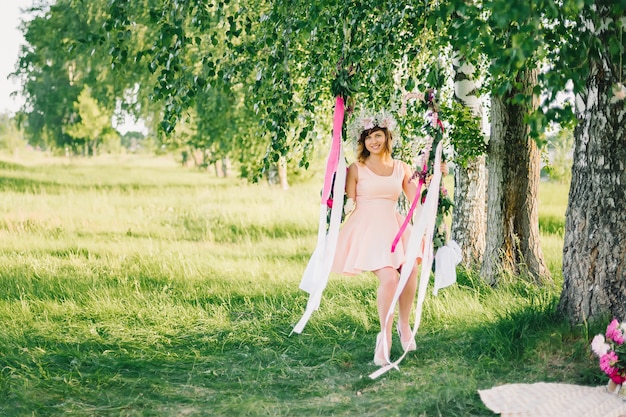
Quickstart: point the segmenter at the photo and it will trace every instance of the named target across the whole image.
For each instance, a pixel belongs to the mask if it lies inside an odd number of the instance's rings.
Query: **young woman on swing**
[[[367,271],[373,272],[378,279],[377,306],[381,329],[377,337],[373,362],[380,367],[389,364],[394,316],[385,321],[398,285],[401,268],[412,268],[412,272],[398,300],[398,319],[396,328],[404,351],[416,350],[416,342],[412,335],[409,318],[415,297],[417,282],[417,265],[405,265],[405,249],[410,231],[406,229],[393,252],[392,244],[404,220],[403,216],[397,211],[397,202],[402,191],[411,202],[415,198],[418,187],[410,167],[405,162],[391,158],[396,123],[391,115],[383,112],[377,115],[357,118],[352,130],[357,142],[357,160],[349,166],[346,181],[347,206],[355,207],[340,229],[331,272],[347,275],[354,275]]]

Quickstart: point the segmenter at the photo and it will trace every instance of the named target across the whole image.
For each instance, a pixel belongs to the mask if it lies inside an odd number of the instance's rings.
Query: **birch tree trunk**
[[[484,279],[491,284],[496,284],[499,273],[508,273],[518,275],[527,275],[537,282],[550,276],[540,247],[538,220],[538,201],[537,197],[540,169],[540,153],[534,140],[529,137],[529,127],[523,118],[533,110],[528,105],[514,104],[509,101],[519,92],[513,89],[504,97],[493,95],[491,103],[491,133],[489,145],[489,158],[487,163],[488,177],[488,200],[486,248],[481,273]],[[519,80],[528,94],[537,81],[537,70],[529,70],[521,75]],[[537,101],[533,100],[532,106],[538,106]]]
[[[606,57],[591,59],[590,72],[585,91],[576,97],[576,110],[578,121],[574,134],[574,158],[566,218],[563,254],[563,274],[564,280],[559,309],[572,323],[581,323],[588,320],[616,317],[623,321],[626,317],[626,102],[613,99],[612,84],[618,79]]]
[[[278,165],[278,174],[280,182],[281,188],[284,190],[288,190],[289,186],[287,174],[287,162],[285,157],[281,157],[279,160]]]
[[[451,232],[452,238],[459,244],[462,249],[463,258],[462,263],[468,267],[481,264],[485,248],[486,226],[486,199],[487,177],[485,162],[485,155],[470,159],[466,166],[457,165],[454,174],[454,194],[455,206],[453,211]],[[470,108],[475,116],[482,119],[482,108],[479,97],[477,95],[478,85],[474,77],[475,67],[458,55],[453,58],[454,84],[454,94],[456,99],[464,105]]]

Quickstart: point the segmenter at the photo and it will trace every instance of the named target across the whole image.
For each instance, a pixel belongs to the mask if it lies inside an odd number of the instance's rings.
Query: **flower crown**
[[[347,132],[348,139],[356,146],[361,135],[364,131],[369,130],[375,127],[386,128],[391,135],[392,139],[394,145],[399,143],[400,136],[397,130],[398,125],[396,120],[390,112],[383,110],[377,112],[367,109],[362,109],[358,114],[354,114],[352,120],[348,125]]]

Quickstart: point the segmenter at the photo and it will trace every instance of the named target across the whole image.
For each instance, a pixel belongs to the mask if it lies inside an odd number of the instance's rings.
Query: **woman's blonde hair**
[[[384,127],[374,126],[373,128],[365,130],[362,132],[357,142],[357,148],[356,150],[358,162],[364,163],[366,159],[370,156],[370,152],[367,149],[364,143],[366,138],[371,134],[377,131],[381,131],[384,132],[386,140],[385,143],[385,151],[388,155],[392,153],[392,137],[391,133],[388,129]]]

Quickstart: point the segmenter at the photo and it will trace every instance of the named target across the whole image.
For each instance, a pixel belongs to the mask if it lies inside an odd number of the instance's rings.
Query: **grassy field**
[[[91,161],[14,161],[5,158],[0,164],[0,416],[492,416],[482,404],[476,390],[510,382],[554,381],[593,385],[606,383],[588,350],[589,333],[598,329],[571,328],[556,312],[561,280],[561,255],[567,187],[542,182],[540,216],[543,250],[557,283],[546,289],[518,280],[494,289],[483,284],[475,273],[459,271],[458,284],[427,297],[416,352],[406,358],[399,369],[373,381],[366,376],[375,370],[372,359],[377,326],[374,275],[348,279],[333,275],[319,309],[301,335],[288,335],[305,308],[306,294],[298,289],[300,278],[315,243],[320,179],[293,185],[288,192],[263,184],[254,185],[182,168],[167,160],[133,158]],[[397,337],[391,355],[400,354]]]

